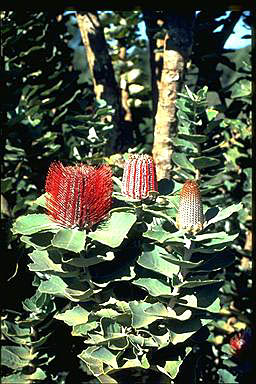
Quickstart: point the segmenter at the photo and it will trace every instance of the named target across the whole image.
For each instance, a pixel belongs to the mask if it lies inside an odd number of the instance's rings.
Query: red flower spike
[[[133,154],[129,155],[128,159],[125,164],[123,176],[122,181],[122,194],[137,200],[145,199],[150,196],[150,192],[157,192],[158,188],[156,175],[156,171],[153,159],[151,156],[145,154],[141,155]]]
[[[46,206],[47,212],[51,219],[62,226],[68,228],[73,228],[77,227],[90,229],[94,225],[103,219],[111,209],[113,185],[112,180],[112,173],[111,168],[107,165],[102,165],[97,168],[81,164],[73,166],[65,166],[60,162],[55,162],[51,164],[46,178],[45,189],[47,193],[46,200]]]
[[[179,211],[177,216],[176,223],[178,229],[185,230],[185,232],[194,234],[198,232],[203,229],[204,223],[203,209],[202,205],[200,192],[198,184],[195,180],[187,180],[183,186],[180,195]]]
[[[238,355],[245,349],[246,345],[246,340],[244,338],[242,333],[238,333],[240,334],[236,335],[230,339],[230,345],[233,351],[236,355]]]

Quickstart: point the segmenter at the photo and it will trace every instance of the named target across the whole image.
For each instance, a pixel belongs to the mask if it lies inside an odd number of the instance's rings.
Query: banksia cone
[[[203,209],[201,200],[200,191],[197,182],[194,180],[187,180],[183,186],[180,196],[179,211],[177,217],[176,224],[179,229],[185,230],[185,232],[194,234],[198,232],[203,229],[204,222]]]
[[[135,154],[131,154],[125,164],[123,176],[122,181],[122,191],[123,195],[130,197],[134,199],[139,200],[145,199],[150,196],[150,192],[158,192],[156,173],[154,162],[152,157],[145,154],[141,155]]]
[[[47,193],[46,198],[46,206],[47,212],[51,219],[62,226],[68,228],[90,228],[103,219],[111,208],[113,185],[111,168],[107,165],[102,165],[97,168],[81,164],[73,166],[65,166],[60,162],[53,162],[50,166],[46,180],[45,189]]]

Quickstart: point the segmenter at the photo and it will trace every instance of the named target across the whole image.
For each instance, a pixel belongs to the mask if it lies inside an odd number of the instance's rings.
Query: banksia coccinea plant
[[[177,228],[181,229],[186,231],[185,232],[194,234],[198,232],[203,229],[204,223],[203,209],[202,205],[200,192],[198,184],[195,180],[187,180],[183,186],[180,195],[179,209],[176,221]]]
[[[112,174],[111,168],[107,165],[102,165],[98,167],[88,166],[83,164],[79,164],[74,166],[65,166],[60,162],[55,162],[50,165],[45,185],[46,195],[46,206],[47,212],[51,219],[60,225],[67,228],[90,228],[95,224],[102,220],[110,210],[112,202],[112,193],[113,189]]]
[[[133,154],[129,155],[128,159],[125,164],[123,176],[122,181],[122,194],[131,198],[138,200],[146,199],[150,194],[150,192],[158,192],[158,187],[157,182],[155,165],[152,157],[146,154],[138,155],[140,154]]]

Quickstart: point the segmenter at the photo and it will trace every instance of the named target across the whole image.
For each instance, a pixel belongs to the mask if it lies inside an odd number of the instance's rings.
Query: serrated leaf
[[[85,246],[86,236],[86,232],[75,229],[60,229],[55,235],[53,239],[52,240],[52,244],[54,247],[61,248],[77,253],[81,252],[84,248]]]
[[[174,264],[187,269],[199,268],[204,262],[203,260],[202,260],[198,262],[185,261],[174,256],[170,254],[162,254],[162,257],[168,261],[169,261]],[[171,239],[170,242],[171,244]],[[168,242],[169,244],[169,241]]]
[[[183,235],[182,231],[179,231],[172,233],[166,231],[160,227],[161,228],[156,228],[153,230],[149,230],[143,234],[143,236],[152,240],[155,240],[160,243],[163,244],[168,241],[168,242],[179,243],[184,243],[184,239],[179,235]]]
[[[171,295],[171,287],[168,285],[159,280],[151,278],[140,278],[132,282],[135,286],[136,285],[140,286],[146,289],[150,295],[155,297],[162,296],[167,297]]]
[[[206,226],[218,222],[227,218],[231,216],[233,213],[238,212],[243,208],[242,202],[237,204],[234,204],[228,207],[218,211],[218,213],[212,218],[207,222]]]
[[[91,239],[97,241],[110,247],[115,248],[119,246],[122,242],[135,222],[136,222],[136,216],[134,213],[126,212],[113,212],[111,215],[109,220],[104,223],[104,225],[98,227],[96,231],[88,234]]]
[[[35,200],[33,202],[34,205],[36,205],[40,206],[44,208],[46,208],[46,195],[48,194],[44,193]]]
[[[181,153],[175,152],[172,156],[172,160],[176,165],[191,171],[195,172],[196,170],[194,165],[188,160],[187,156],[183,153]]]
[[[215,233],[209,233],[200,235],[196,235],[194,240],[192,241],[198,242],[202,242],[202,245],[205,246],[209,247],[214,246],[218,244],[222,244],[231,242],[236,239],[239,235],[239,233],[237,233],[233,235],[229,235],[225,232],[219,232]],[[197,244],[194,246],[197,247]]]
[[[95,329],[99,326],[99,322],[93,321],[92,321],[85,324],[81,324],[73,326],[72,335],[73,336],[85,336],[91,331]]]
[[[54,236],[52,232],[41,232],[37,233],[36,233],[29,236],[24,236],[26,235],[21,236],[20,240],[26,244],[38,250],[44,250],[49,247],[51,246],[51,241],[53,237]]]
[[[57,319],[63,321],[70,326],[74,326],[82,324],[87,323],[89,314],[90,313],[79,305],[77,305],[71,309],[65,311],[65,312],[53,315],[55,316],[53,317]]]
[[[106,348],[104,347],[92,346],[94,347],[89,347],[80,354],[79,356],[82,360],[86,362],[88,358],[90,359],[94,359],[111,366],[112,367],[116,369],[118,368],[118,365],[116,360],[116,356]]]
[[[29,349],[25,347],[21,346],[3,346],[1,350],[1,362],[3,365],[8,367],[12,369],[20,369],[29,365],[30,361],[34,359],[37,355],[38,353],[31,354]]]
[[[50,218],[45,214],[27,214],[29,215],[19,217],[15,222],[12,229],[13,234],[17,234],[30,235],[35,233],[38,232],[46,230],[55,230],[59,228],[56,223],[50,220]]]
[[[157,316],[147,315],[145,312],[145,310],[152,306],[150,305],[152,304],[148,303],[135,301],[131,301],[130,303],[129,301],[129,307],[131,311],[132,317],[132,326],[135,328],[139,328],[144,327],[150,324],[159,318]]]
[[[43,293],[52,294],[58,296],[65,296],[65,289],[67,288],[67,284],[61,278],[57,276],[51,276],[49,280],[43,281],[40,284],[38,290]]]
[[[19,372],[20,373],[17,373],[7,376],[1,378],[1,383],[4,384],[27,384],[33,382],[39,381],[39,382],[44,380],[48,377],[47,376],[44,371],[40,368],[36,368],[35,372],[32,373],[27,375]]]
[[[177,135],[183,139],[190,141],[188,142],[203,143],[208,140],[208,137],[206,135],[194,134],[186,134],[182,133]]]
[[[226,266],[232,265],[235,261],[235,254],[224,254],[224,252],[219,252],[213,256],[209,256],[197,270],[200,271],[213,271],[218,269],[228,267]],[[209,251],[212,252],[212,250]]]
[[[157,365],[158,370],[168,376],[169,378],[174,379],[176,379],[175,378],[179,372],[180,366],[181,366],[183,362],[185,357],[192,351],[192,348],[190,347],[186,347],[185,350],[185,356],[180,356],[180,355],[170,361],[166,361],[164,368],[159,365]]]
[[[198,169],[201,169],[215,166],[221,163],[219,159],[203,156],[200,157],[194,158],[192,161],[194,166]]]
[[[178,274],[180,267],[167,261],[161,256],[164,252],[164,249],[156,245],[155,245],[153,246],[147,250],[143,251],[139,258],[137,259],[138,264],[147,269],[149,269],[168,277],[172,278],[174,274]]]
[[[36,272],[41,272],[52,271],[65,273],[65,270],[62,269],[62,267],[61,263],[55,263],[49,256],[49,255],[48,251],[44,250],[34,250],[33,252],[28,254],[31,259],[32,259],[33,263],[33,264],[28,264],[29,270]]]
[[[177,287],[182,288],[194,288],[207,285],[220,284],[224,283],[223,282],[222,280],[206,280],[202,281],[198,280],[199,281],[186,281],[182,283],[177,285]]]
[[[217,374],[218,372],[219,378],[219,383],[232,384],[238,383],[237,379],[236,381],[236,376],[229,372],[228,370],[224,369],[218,369]]]

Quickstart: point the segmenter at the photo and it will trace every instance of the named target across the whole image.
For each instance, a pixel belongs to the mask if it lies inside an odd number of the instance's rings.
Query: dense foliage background
[[[148,16],[139,11],[116,11],[100,12],[99,17],[103,27],[118,85],[126,83],[125,124],[119,129],[116,153],[108,154],[108,140],[114,125],[108,117],[115,112],[104,100],[95,100],[92,79],[89,70],[75,15],[49,11],[1,11],[3,51],[3,64],[1,74],[3,81],[1,148],[3,152],[1,206],[1,228],[3,292],[3,342],[5,346],[14,345],[22,347],[27,339],[35,343],[34,348],[44,346],[36,367],[41,367],[36,380],[47,382],[54,380],[59,383],[96,382],[76,356],[81,352],[82,340],[71,336],[69,327],[64,323],[56,325],[55,320],[40,315],[35,326],[37,334],[22,334],[22,326],[17,325],[17,318],[24,325],[33,311],[26,300],[34,294],[35,281],[28,267],[27,247],[10,231],[14,220],[25,213],[35,211],[35,199],[44,192],[44,182],[51,161],[58,159],[69,164],[78,161],[88,161],[95,165],[103,160],[109,163],[117,177],[121,177],[125,154],[129,151],[138,153],[151,153],[153,142],[153,107],[148,42],[139,35],[138,23]],[[225,283],[221,290],[221,308],[219,316],[208,327],[208,334],[195,336],[195,347],[184,363],[181,376],[177,376],[175,383],[185,382],[186,371],[191,382],[189,366],[197,365],[195,382],[209,382],[242,383],[251,371],[250,349],[236,361],[228,352],[229,339],[237,332],[252,326],[251,258],[252,236],[251,195],[251,170],[252,164],[251,141],[251,50],[249,46],[238,50],[227,50],[223,48],[237,21],[242,17],[249,30],[252,21],[248,13],[232,12],[228,18],[220,18],[225,12],[212,13],[200,11],[195,20],[193,49],[187,67],[184,83],[195,95],[200,89],[202,102],[188,119],[196,121],[198,114],[207,111],[208,118],[214,120],[218,134],[207,133],[214,140],[202,149],[218,159],[212,171],[203,174],[202,185],[209,206],[223,207],[242,201],[244,208],[225,222],[225,230],[240,234],[228,249],[223,254],[223,258],[231,252],[234,262],[219,273]],[[192,172],[184,166],[182,155],[185,148],[193,150],[189,137],[185,135],[175,139],[172,175],[177,182],[183,182]],[[173,381],[152,371],[141,374],[139,370],[134,369],[131,374],[141,382],[154,379],[165,383]],[[16,363],[15,369],[9,364],[3,365],[2,376],[10,375],[23,367],[25,374],[33,374],[33,368],[29,364],[19,365],[13,356]],[[177,102],[179,124],[182,129],[182,119],[186,113],[186,91],[184,86]],[[162,40],[165,32],[160,24],[153,37],[159,42],[159,54],[161,59]],[[48,314],[56,310],[48,303]],[[117,379],[125,383],[125,372]],[[219,25],[223,25],[221,32],[213,32]],[[62,305],[61,299],[56,299],[57,308]]]

